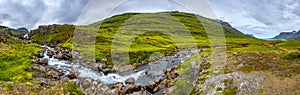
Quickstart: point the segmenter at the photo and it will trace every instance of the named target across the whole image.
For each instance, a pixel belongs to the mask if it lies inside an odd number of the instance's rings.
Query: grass
[[[67,84],[67,89],[70,95],[85,95],[85,93],[82,89],[77,86],[75,82],[72,82]]]
[[[148,56],[155,52],[160,52],[163,54],[171,53],[173,49],[177,47],[181,48],[185,48],[198,47],[198,48],[205,47],[210,47],[211,45],[208,37],[207,32],[202,24],[206,24],[213,29],[208,33],[219,32],[219,30],[213,30],[214,29],[218,29],[218,24],[208,19],[191,14],[187,13],[177,12],[164,12],[166,13],[152,14],[124,14],[127,16],[120,15],[104,20],[102,23],[98,33],[96,47],[96,57],[97,61],[104,57],[111,58],[111,55],[103,56],[99,56],[105,54],[109,54],[111,51],[111,44],[118,46],[113,48],[120,49],[120,54],[125,53],[129,51],[130,58],[130,62],[120,61],[122,63],[129,63],[133,64],[138,62],[142,62],[146,60]],[[244,39],[244,42],[251,43],[246,41],[252,40],[250,41],[256,42],[260,41],[257,45],[261,44],[264,42],[253,38],[247,37],[240,32],[236,30],[226,26],[221,26],[224,30],[226,39],[229,47],[234,47],[234,45],[238,45],[237,41],[240,41],[240,39]],[[119,21],[115,21],[115,19],[123,19]],[[219,34],[218,33],[210,35],[214,36]],[[135,35],[139,35],[133,40]],[[126,22],[122,21],[127,18]],[[127,42],[126,41],[131,39],[131,41]],[[127,48],[130,47],[130,49]]]
[[[45,32],[47,33],[36,32],[38,31],[33,32],[33,33],[30,38],[30,39],[34,39],[37,42],[43,44],[53,44],[53,45],[61,44],[67,41],[71,38],[72,38],[75,27],[76,26],[70,25],[53,25],[51,27],[53,28],[49,29],[50,30]],[[58,45],[60,46],[62,45]]]
[[[297,60],[292,60],[299,58],[299,52],[289,53],[277,53],[291,50],[296,51],[300,51],[300,41],[296,40],[290,41],[266,41],[248,37],[232,27],[225,26],[221,26],[213,20],[189,13],[177,12],[163,12],[161,13],[128,13],[114,16],[87,26],[59,25],[52,25],[53,28],[44,33],[34,32],[31,39],[41,44],[51,44],[72,50],[80,51],[82,53],[82,57],[88,61],[95,61],[99,64],[104,57],[109,61],[105,64],[130,64],[147,63],[149,58],[153,53],[170,54],[173,52],[174,48],[209,48],[217,45],[210,42],[215,41],[220,45],[226,45],[221,42],[225,42],[227,47],[227,52],[240,52],[243,54],[233,57],[238,59],[240,55],[242,60],[246,60],[246,64],[245,64],[239,68],[227,68],[225,72],[230,72],[239,71],[243,72],[262,71],[274,71],[277,75],[284,76],[289,76],[292,74],[300,74],[299,69],[299,65]],[[0,81],[27,82],[31,75],[28,69],[33,61],[32,56],[42,49],[36,44],[26,44],[22,41],[16,40],[4,35],[0,35]],[[190,76],[185,76],[187,80],[176,80],[174,84],[181,88],[174,90],[178,92],[191,91],[190,87],[192,79]],[[195,55],[180,65],[181,70],[179,75],[189,75],[191,71],[188,64],[201,56],[199,55]],[[81,93],[81,92],[72,82],[66,86],[70,94]],[[232,88],[225,90],[223,94],[234,94],[236,89],[237,88]],[[231,63],[228,67],[237,67],[242,61],[236,61]],[[200,76],[200,79],[205,79],[210,73],[208,69],[208,72]],[[12,34],[17,35],[17,31],[12,30]],[[224,35],[220,32],[219,28],[223,29]],[[209,50],[202,53],[209,54]],[[272,62],[277,59],[281,59],[278,61]],[[225,39],[223,40],[214,40],[216,39]]]
[[[28,81],[28,80],[31,75],[31,74],[28,70],[33,62],[34,62],[33,57],[33,55],[38,53],[40,50],[41,49],[39,45],[35,44],[25,44],[21,41],[15,40],[7,36],[5,36],[1,35],[0,40],[0,64],[0,81],[9,81],[24,82]]]
[[[290,41],[284,41],[281,43],[276,44],[276,47],[283,48],[291,50],[298,50],[299,52],[300,48],[300,40],[292,40]]]
[[[230,38],[228,42],[231,47],[235,47],[235,42],[242,38],[246,40],[251,39],[255,43],[257,39],[250,38],[233,28],[225,26],[221,26],[214,21],[194,14],[179,12],[163,12],[161,13],[128,13],[114,16],[87,26],[77,26],[73,34],[71,30],[74,28],[68,28],[69,26],[64,25],[62,26],[58,25],[55,27],[67,27],[65,30],[59,29],[59,33],[50,33],[46,35],[40,35],[36,32],[31,38],[43,43],[44,42],[57,44],[65,48],[73,49],[77,51],[81,51],[83,54],[83,58],[87,58],[92,61],[94,59],[98,62],[105,58],[108,59],[107,64],[130,64],[145,63],[150,55],[155,52],[159,52],[162,54],[169,54],[176,48],[181,48],[210,47],[211,45],[208,35],[212,36],[211,38],[218,39],[215,37],[221,36],[222,32],[217,29],[224,29],[225,37]],[[69,35],[74,35],[73,38]],[[61,42],[56,41],[60,39]],[[114,63],[112,59],[115,59]]]

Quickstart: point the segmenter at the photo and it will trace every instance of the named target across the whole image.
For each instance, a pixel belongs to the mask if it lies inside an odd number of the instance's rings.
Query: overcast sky
[[[270,38],[282,32],[296,30],[300,30],[300,0],[208,0],[208,4],[205,0],[178,0],[178,2],[175,0],[89,0],[91,1],[85,0],[0,0],[0,25],[7,26],[14,28],[25,27],[31,29],[37,28],[38,25],[59,24],[89,24],[107,17],[117,14],[128,12],[149,12],[170,11],[179,10],[177,11],[192,12],[211,18],[217,18],[229,22],[234,27],[246,34],[254,34],[254,36],[261,38]],[[213,12],[209,9],[212,8]]]

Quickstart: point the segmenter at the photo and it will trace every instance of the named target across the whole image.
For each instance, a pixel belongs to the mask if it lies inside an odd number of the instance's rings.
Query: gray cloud
[[[149,12],[172,11],[176,10],[196,13],[211,18],[218,18],[228,22],[241,31],[248,34],[253,34],[257,37],[265,38],[266,37],[272,37],[283,31],[300,30],[299,24],[300,25],[300,0],[227,0],[208,0],[208,2],[205,0],[138,0],[20,0],[0,0],[0,25],[3,25],[15,28],[22,27],[31,28],[29,29],[35,28],[39,25],[44,24],[52,24],[56,23],[61,24],[65,23],[82,25],[85,24],[89,24],[117,14],[128,12]],[[209,8],[213,8],[214,12]]]
[[[0,24],[3,25],[15,28],[24,27],[31,29],[36,27],[41,24],[49,24],[60,23],[58,24],[67,23],[74,23],[77,19],[88,0],[1,0],[0,3]]]
[[[248,34],[253,34],[257,37],[264,38],[272,37],[284,31],[289,31],[296,30],[300,29],[298,25],[300,25],[300,20],[299,22],[300,17],[300,13],[299,8],[300,10],[300,4],[299,0],[209,0],[210,3],[218,17],[223,19],[228,22],[233,22],[232,25],[243,32]]]

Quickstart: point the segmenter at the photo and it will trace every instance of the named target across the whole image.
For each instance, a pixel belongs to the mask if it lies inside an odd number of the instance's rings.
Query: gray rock
[[[83,80],[82,84],[82,88],[85,89],[89,88],[92,80],[91,78],[87,78]]]
[[[46,73],[47,78],[52,78],[59,79],[59,77],[63,75],[62,73],[55,69],[54,68],[50,68]]]
[[[112,87],[113,89],[117,89],[118,90],[122,89],[123,85],[122,83],[115,83]]]
[[[76,79],[77,77],[75,73],[71,72],[66,76],[71,79]]]
[[[48,59],[46,58],[42,58],[38,60],[37,63],[38,64],[47,65],[48,63]]]
[[[128,94],[133,93],[133,92],[135,88],[135,86],[131,84],[130,84],[126,86],[122,89],[121,93],[124,94]]]
[[[151,75],[151,70],[146,70],[145,73],[147,75]]]
[[[146,86],[146,90],[151,93],[153,94],[154,93],[158,91],[159,89],[155,82],[153,81],[149,81]]]
[[[125,80],[126,85],[127,84],[134,84],[135,80],[133,77],[131,77]]]

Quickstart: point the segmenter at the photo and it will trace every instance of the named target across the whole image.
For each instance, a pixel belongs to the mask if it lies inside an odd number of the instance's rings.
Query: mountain
[[[246,35],[250,37],[251,37],[255,38],[253,34],[244,34]]]
[[[190,13],[178,12],[162,12],[158,13],[128,13],[117,15],[111,17],[95,23],[85,26],[59,25],[40,26],[38,29],[31,31],[30,38],[35,41],[42,44],[50,44],[60,46],[64,48],[72,49],[74,47],[73,40],[75,38],[75,42],[82,43],[82,41],[87,41],[88,33],[94,32],[96,37],[95,50],[96,54],[95,55],[97,63],[103,59],[108,58],[108,63],[111,64],[111,49],[113,41],[116,40],[116,44],[119,44],[125,47],[119,46],[123,53],[128,52],[123,49],[130,46],[129,54],[130,56],[130,64],[139,63],[146,60],[153,52],[160,52],[163,54],[171,53],[177,47],[183,47],[187,48],[192,46],[193,43],[198,47],[210,47],[211,45],[209,41],[207,32],[204,27],[203,23],[214,29],[218,29],[221,25],[225,33],[224,33],[226,38],[246,38],[252,39],[251,37],[247,36],[231,26],[229,23],[218,20],[209,19],[195,14]],[[182,37],[176,39],[180,42],[185,42],[183,43],[177,43],[169,37],[178,36],[178,35]],[[211,35],[219,35],[220,30],[210,30]],[[130,39],[126,39],[136,36],[134,35],[136,34],[140,35],[134,39],[132,43],[125,42]],[[74,30],[77,30],[77,36],[73,38]],[[121,39],[114,39],[117,33]],[[81,47],[95,47],[86,45],[87,46],[78,46]],[[231,43],[228,45],[235,44],[236,43]],[[186,34],[192,34],[190,36]],[[83,49],[78,51],[84,51]]]
[[[272,38],[272,39],[283,40],[300,40],[300,29],[298,32],[294,30],[295,31],[289,32],[282,32],[278,35]]]

